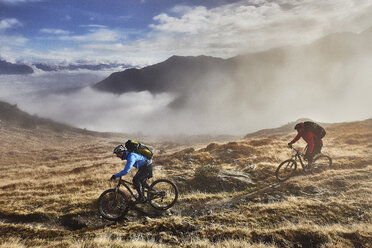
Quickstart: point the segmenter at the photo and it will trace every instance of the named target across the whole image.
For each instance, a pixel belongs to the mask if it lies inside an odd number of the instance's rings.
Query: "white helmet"
[[[113,153],[116,154],[120,152],[124,152],[125,151],[125,147],[122,145],[118,145],[120,146],[115,147]]]

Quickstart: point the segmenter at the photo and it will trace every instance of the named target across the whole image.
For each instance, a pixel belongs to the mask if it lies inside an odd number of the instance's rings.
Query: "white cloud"
[[[80,27],[96,28],[105,29],[109,28],[108,27],[104,25],[94,24],[89,24],[87,25],[80,25]]]
[[[144,65],[161,61],[172,55],[209,55],[227,58],[242,53],[266,50],[274,47],[307,43],[333,32],[339,32],[348,31],[359,32],[369,27],[372,22],[372,2],[368,0],[280,0],[276,1],[262,0],[246,0],[209,9],[202,6],[176,5],[169,12],[160,14],[154,17],[153,23],[148,26],[152,29],[149,33],[140,33],[144,31],[122,29],[118,28],[112,29],[103,25],[93,24],[81,26],[87,28],[87,32],[82,34],[67,33],[67,30],[55,29],[44,29],[43,33],[55,34],[59,45],[65,40],[66,45],[63,49],[55,48],[45,51],[38,51],[30,49],[25,53],[19,53],[18,56],[40,55],[39,60],[44,57],[57,59],[61,58],[69,60],[81,59],[92,60],[109,59],[126,63]],[[2,45],[12,48],[12,43]],[[141,37],[131,41],[130,37]]]
[[[15,62],[19,56],[15,51],[18,51],[23,49],[27,43],[29,39],[22,37],[24,36],[16,35],[8,35],[7,32],[8,30],[20,27],[23,25],[20,21],[15,18],[8,18],[0,20],[0,56],[4,59],[11,62]]]
[[[226,57],[235,55],[244,52],[254,52],[280,46],[301,44],[309,42],[332,32],[345,31],[359,32],[371,25],[372,17],[357,21],[353,21],[365,13],[369,6],[369,14],[372,16],[372,2],[367,0],[330,0],[326,1],[304,0],[300,1],[296,0],[263,1],[242,1],[210,9],[200,6],[194,7],[176,6],[173,10],[177,15],[162,13],[154,17],[155,24],[149,26],[154,30],[153,37],[155,42],[159,44],[159,50],[164,43],[163,48],[184,54],[189,50],[193,54],[206,54]]]
[[[19,51],[23,51],[23,50],[26,46],[29,40],[28,39],[21,36],[17,36],[1,35],[0,33],[0,56],[4,59],[9,62],[16,62],[19,58]]]
[[[7,18],[9,19],[4,19],[0,20],[0,31],[5,31],[3,30],[11,29],[13,28],[22,26],[22,23],[16,19],[14,18]]]
[[[112,42],[116,41],[120,39],[121,35],[120,33],[114,30],[99,28],[101,29],[95,29],[91,30],[88,34],[83,35],[79,35],[61,36],[60,39],[63,40],[69,41],[84,42]]]
[[[12,4],[12,5],[24,3],[31,2],[39,2],[44,0],[0,0],[0,3],[9,4],[9,5]]]
[[[60,35],[68,35],[70,32],[66,30],[57,29],[53,29],[43,28],[45,29],[41,29],[40,32],[43,33],[49,34]]]

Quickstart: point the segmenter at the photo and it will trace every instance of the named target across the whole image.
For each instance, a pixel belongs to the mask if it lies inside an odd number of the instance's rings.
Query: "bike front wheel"
[[[163,210],[169,209],[171,207],[175,204],[178,198],[178,190],[175,184],[172,182],[166,179],[161,179],[154,181],[150,186],[147,194],[147,198],[149,202],[150,205],[156,209]]]
[[[127,196],[122,192],[118,190],[112,189],[108,189],[102,193],[98,200],[98,210],[102,217],[108,220],[115,221],[117,221],[121,219],[127,214],[129,206],[129,200]]]
[[[290,178],[295,173],[297,166],[297,165],[296,161],[292,159],[289,159],[284,161],[277,167],[276,172],[276,177],[278,181],[284,181]]]
[[[332,165],[332,160],[329,156],[321,154],[321,155],[318,156],[314,158],[311,168],[311,173],[313,174],[317,174],[321,173],[326,170],[330,169]]]

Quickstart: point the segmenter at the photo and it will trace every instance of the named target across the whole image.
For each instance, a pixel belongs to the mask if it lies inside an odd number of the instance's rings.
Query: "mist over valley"
[[[108,131],[162,135],[191,134],[228,134],[241,135],[257,130],[277,126],[304,117],[323,122],[336,122],[366,119],[371,117],[371,98],[369,97],[371,56],[372,32],[370,28],[360,33],[335,33],[315,41],[308,45],[281,47],[262,52],[245,54],[226,59],[207,56],[173,56],[160,63],[140,68],[127,69],[121,72],[81,70],[53,71],[39,71],[29,75],[0,75],[0,99],[18,105],[28,112],[79,127],[99,131]]]

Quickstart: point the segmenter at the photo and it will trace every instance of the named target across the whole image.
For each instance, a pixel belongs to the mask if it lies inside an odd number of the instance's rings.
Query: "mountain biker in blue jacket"
[[[149,188],[149,186],[146,181],[147,179],[152,177],[152,160],[148,160],[145,156],[134,152],[130,152],[122,145],[116,146],[113,152],[116,156],[122,160],[127,160],[126,164],[123,170],[116,174],[112,176],[110,180],[114,180],[119,177],[126,175],[131,169],[133,167],[137,168],[138,170],[136,174],[133,178],[133,184],[138,193],[138,196],[135,203],[142,203],[146,201],[143,191],[143,187]]]

